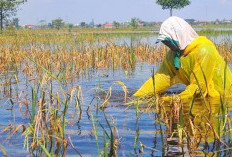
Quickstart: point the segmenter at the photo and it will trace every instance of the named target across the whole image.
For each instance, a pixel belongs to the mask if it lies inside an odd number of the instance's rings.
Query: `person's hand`
[[[171,100],[171,96],[162,96],[161,99],[162,100],[166,102],[170,102]]]
[[[166,102],[175,101],[179,101],[180,100],[180,96],[178,95],[170,95],[166,96],[162,96],[161,99],[162,100]]]

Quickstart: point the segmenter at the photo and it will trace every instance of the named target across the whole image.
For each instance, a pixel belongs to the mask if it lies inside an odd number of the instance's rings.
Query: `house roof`
[[[104,24],[104,26],[113,26],[113,24],[111,23],[108,23]]]

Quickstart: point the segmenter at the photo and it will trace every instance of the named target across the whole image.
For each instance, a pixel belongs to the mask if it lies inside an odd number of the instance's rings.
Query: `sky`
[[[161,6],[157,5],[155,0],[28,0],[26,3],[21,5],[15,17],[18,17],[20,21],[18,22],[22,25],[29,24],[39,24],[39,21],[44,20],[48,23],[52,20],[58,18],[62,18],[65,22],[70,23],[77,24],[81,22],[85,22],[88,23],[93,20],[95,24],[102,24],[107,22],[111,22],[115,21],[120,22],[130,21],[134,17],[138,18],[144,21],[158,21],[162,22],[169,17],[169,10],[162,10]],[[221,20],[225,19],[232,20],[232,0],[191,0],[191,4],[182,9],[178,10],[173,10],[173,15],[181,17],[185,19],[190,19],[190,18],[202,21],[203,20],[209,21],[213,21],[217,19]]]

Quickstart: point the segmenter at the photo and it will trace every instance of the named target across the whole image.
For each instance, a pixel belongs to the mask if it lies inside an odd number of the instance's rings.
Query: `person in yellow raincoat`
[[[219,97],[224,95],[228,96],[232,94],[232,75],[230,70],[228,66],[224,60],[220,55],[217,50],[214,44],[208,39],[204,36],[199,36],[189,24],[183,19],[178,17],[172,16],[163,22],[160,29],[159,35],[157,40],[161,42],[170,48],[170,50],[154,75],[144,83],[141,87],[134,95],[138,97],[147,95],[160,94],[173,85],[179,83],[186,84],[186,89],[178,95],[181,99],[192,98],[194,94],[212,97]],[[164,96],[163,99],[166,100],[170,100],[170,96]]]

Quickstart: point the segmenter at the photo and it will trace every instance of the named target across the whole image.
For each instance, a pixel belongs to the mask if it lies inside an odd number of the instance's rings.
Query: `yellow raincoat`
[[[170,50],[167,54],[161,65],[157,71],[154,76],[147,80],[142,86],[133,96],[142,96],[154,94],[158,94],[163,92],[174,84],[181,83],[186,85],[186,89],[178,95],[182,98],[180,99],[192,98],[195,93],[199,95],[202,93],[205,96],[216,97],[220,97],[220,95],[224,95],[229,96],[232,94],[232,76],[231,72],[229,68],[223,59],[219,54],[214,44],[210,40],[203,36],[197,36],[184,48],[181,55],[179,59],[180,64],[180,68],[176,69],[173,63],[175,56],[175,52]],[[168,97],[164,97],[164,100],[169,100],[170,97],[166,96]]]

